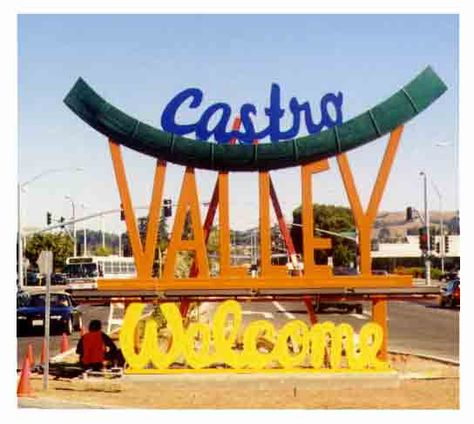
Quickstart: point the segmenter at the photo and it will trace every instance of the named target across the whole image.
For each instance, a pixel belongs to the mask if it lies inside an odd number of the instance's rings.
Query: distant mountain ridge
[[[403,237],[407,235],[414,235],[418,234],[418,229],[424,225],[417,215],[414,211],[414,220],[406,222],[406,211],[395,212],[385,211],[381,211],[377,216],[374,226],[372,236],[374,238],[380,238],[380,231],[384,231],[384,236],[393,237]],[[459,234],[459,221],[458,212],[454,211],[447,211],[442,213],[435,211],[431,211],[429,216],[430,220],[430,225],[439,229],[441,224],[441,215],[443,219],[444,232],[451,234]]]

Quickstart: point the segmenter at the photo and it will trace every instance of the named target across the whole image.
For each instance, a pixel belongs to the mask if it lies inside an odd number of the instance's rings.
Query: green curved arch
[[[237,144],[233,145],[211,143],[177,136],[157,129],[129,116],[100,97],[83,79],[79,78],[64,100],[67,106],[88,124],[111,139],[136,151],[177,164],[210,170],[241,171],[271,170],[295,166],[333,156],[339,153],[348,151],[383,136],[411,119],[425,109],[446,91],[446,85],[431,68],[428,67],[409,83],[386,100],[338,127],[316,134],[277,143],[264,143],[256,145]]]

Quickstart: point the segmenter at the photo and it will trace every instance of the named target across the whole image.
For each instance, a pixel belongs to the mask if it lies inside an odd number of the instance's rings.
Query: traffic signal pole
[[[24,284],[23,262],[23,258],[22,221],[21,198],[21,187],[19,183],[17,186],[17,225],[18,229],[17,231],[18,237],[17,244],[18,252],[17,250],[18,260],[18,288],[22,291]]]

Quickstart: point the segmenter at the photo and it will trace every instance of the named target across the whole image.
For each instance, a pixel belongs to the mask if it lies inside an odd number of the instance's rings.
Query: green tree
[[[314,227],[320,229],[337,233],[350,232],[355,231],[355,227],[352,213],[350,208],[339,206],[331,205],[313,204],[313,219]],[[322,234],[314,232],[319,237],[330,237],[332,241],[332,249],[324,251],[319,250],[315,252],[315,257],[316,263],[326,264],[329,255],[333,256],[333,262],[335,266],[348,266],[351,262],[355,262],[355,255],[356,247],[354,242],[340,237]],[[302,233],[301,222],[301,207],[297,207],[293,212],[293,223],[298,225],[292,226],[291,233],[296,251],[302,254]]]
[[[213,226],[211,229],[208,240],[207,244],[207,248],[208,254],[213,254],[219,251],[219,231],[217,227]]]
[[[169,233],[168,228],[167,219],[164,215],[164,214],[163,210],[162,210],[159,223],[158,235],[159,243],[159,247],[161,251],[165,251],[168,245],[169,241]]]
[[[113,250],[111,247],[107,246],[103,247],[104,246],[99,246],[93,249],[93,255],[98,256],[108,256],[113,254]]]
[[[184,240],[189,240],[194,238],[194,234],[192,224],[191,215],[189,209],[186,214],[182,236],[183,241]]]
[[[36,265],[37,260],[41,251],[44,250],[49,250],[53,252],[54,270],[62,270],[66,262],[66,258],[73,255],[73,242],[70,236],[62,232],[58,233],[43,233],[35,234],[28,238],[25,249],[25,255],[31,263]]]

